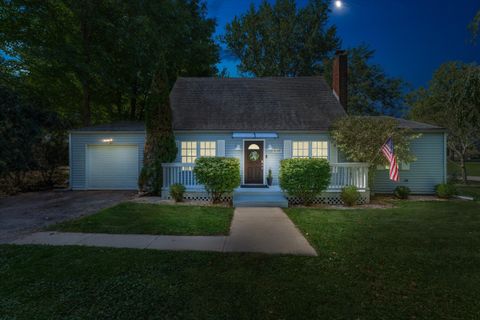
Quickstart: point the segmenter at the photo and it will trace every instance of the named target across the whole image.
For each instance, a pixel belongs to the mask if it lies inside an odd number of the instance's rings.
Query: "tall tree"
[[[480,10],[479,10],[472,21],[469,25],[469,27],[473,35],[473,37],[474,41],[475,41],[479,34],[480,30]]]
[[[460,62],[449,62],[442,65],[434,74],[428,88],[421,88],[415,92],[410,97],[412,107],[411,114],[412,118],[423,121],[439,125],[448,129],[448,147],[457,155],[460,160],[463,181],[467,183],[467,173],[465,163],[468,154],[474,150],[475,144],[478,140],[480,136],[480,66],[473,64],[467,64]]]
[[[19,81],[27,93],[39,95],[48,105],[80,123],[100,122],[121,119],[142,119],[156,64],[163,53],[167,62],[167,73],[171,84],[180,75],[201,76],[215,75],[217,70],[215,66],[218,61],[218,48],[212,37],[215,27],[215,21],[206,17],[205,3],[194,0],[139,1],[117,0],[11,0],[4,1],[0,9],[0,49],[8,54],[14,67],[12,73],[20,76]]]
[[[256,76],[307,76],[321,73],[323,60],[330,55],[339,47],[340,43],[334,26],[328,26],[329,0],[309,0],[305,7],[298,9],[294,0],[277,0],[273,6],[265,0],[260,5],[257,11],[253,3],[247,13],[236,17],[226,27],[226,33],[223,39],[229,49],[240,61],[238,68],[240,72]]]
[[[403,80],[398,78],[389,77],[380,65],[372,63],[371,60],[374,56],[375,51],[371,49],[366,45],[362,45],[348,50],[348,113],[354,115],[375,115],[384,114],[398,116],[403,114],[405,106],[404,91],[405,84]],[[328,83],[332,82],[332,59],[325,62],[325,70],[324,74]]]
[[[175,158],[177,153],[177,149],[172,128],[172,112],[170,106],[169,96],[170,90],[166,68],[166,64],[164,58],[160,62],[152,82],[151,92],[147,101],[146,118],[146,128],[147,134],[144,153],[144,165],[139,183],[142,189],[146,188],[153,194],[160,195],[163,181],[162,163],[172,162]]]

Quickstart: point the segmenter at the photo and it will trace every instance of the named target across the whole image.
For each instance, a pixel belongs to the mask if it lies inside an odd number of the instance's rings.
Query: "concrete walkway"
[[[317,254],[286,214],[279,208],[236,208],[234,214],[229,236],[169,236],[114,234],[77,233],[53,232],[38,232],[12,242],[10,243],[19,245],[30,244],[55,245],[78,245],[102,247],[170,250],[179,251],[183,250],[194,251],[239,252],[254,252],[272,254],[286,254],[316,256]]]
[[[467,180],[472,181],[480,182],[480,176],[467,176]]]

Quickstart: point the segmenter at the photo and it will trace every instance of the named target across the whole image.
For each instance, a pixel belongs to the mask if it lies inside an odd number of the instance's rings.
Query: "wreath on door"
[[[249,154],[249,160],[253,161],[257,161],[258,160],[260,156],[258,152],[256,151],[251,151]]]

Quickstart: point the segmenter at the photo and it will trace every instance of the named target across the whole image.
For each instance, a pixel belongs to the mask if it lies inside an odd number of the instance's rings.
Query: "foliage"
[[[410,163],[416,159],[410,150],[410,142],[419,136],[413,134],[410,130],[398,128],[398,121],[393,118],[387,117],[348,116],[341,119],[335,123],[331,132],[332,137],[339,150],[345,155],[348,160],[368,163],[369,167],[369,184],[371,190],[377,165],[385,166],[389,163],[380,151],[381,147],[390,136],[393,139],[394,147],[398,162],[402,162]]]
[[[69,127],[69,123],[54,113],[51,113],[46,119],[40,135],[40,139],[33,147],[34,156],[37,164],[37,167],[41,174],[44,185],[49,186],[53,186],[55,182],[54,178],[60,166],[68,165],[68,135],[67,130]]]
[[[194,169],[194,173],[199,183],[204,185],[205,188],[212,198],[212,202],[215,203],[220,202],[223,195],[231,193],[236,188],[240,185],[241,180],[240,175],[240,165],[239,160],[235,158],[215,157],[201,157],[196,160]]]
[[[471,30],[473,37],[473,41],[475,42],[476,37],[478,37],[480,29],[480,10],[479,10],[472,21],[469,25],[469,29]]]
[[[448,199],[455,195],[457,193],[456,190],[455,186],[452,184],[447,183],[444,183],[436,185],[435,190],[436,194],[439,198]]]
[[[147,175],[146,180],[147,189],[154,195],[160,195],[163,181],[163,176],[162,163],[166,163],[174,161],[177,153],[177,149],[173,132],[171,119],[172,119],[169,96],[169,89],[168,80],[166,72],[166,65],[164,60],[162,60],[155,75],[146,108],[146,130],[147,134],[144,152],[144,167],[146,167],[144,174]]]
[[[22,99],[10,89],[0,85],[0,176],[8,179],[13,186],[22,189],[26,171],[35,169],[36,165],[34,154],[32,146],[38,143],[41,130],[40,115],[38,108],[31,103]]]
[[[174,202],[182,202],[183,200],[184,194],[186,190],[185,186],[181,184],[177,183],[178,184],[172,184],[170,187],[170,193],[171,197],[176,201]]]
[[[323,0],[309,0],[303,8],[298,8],[294,0],[277,0],[273,6],[267,1],[262,2],[257,11],[253,3],[247,13],[236,17],[226,25],[226,33],[223,39],[231,53],[240,60],[239,71],[253,76],[304,76],[321,74],[323,60],[339,47],[340,41],[336,35],[336,28],[328,24],[329,6],[329,1]]]
[[[57,224],[49,226],[47,230],[52,230],[68,232],[76,232],[120,234],[149,234],[172,235],[224,235],[228,233],[233,213],[233,208],[228,208],[205,206],[188,206],[164,205],[141,203],[126,202],[102,210],[92,215],[85,216],[75,220],[61,222]]]
[[[303,204],[310,205],[317,196],[329,186],[331,176],[329,162],[325,159],[317,159],[294,158],[290,159],[285,159],[281,161],[280,173],[279,175],[280,185],[282,189],[287,191],[290,196],[298,197]]]
[[[352,206],[356,204],[360,198],[360,194],[356,186],[346,186],[342,188],[341,193],[340,195],[341,199],[346,206]]]
[[[421,88],[410,96],[410,101],[412,106],[411,115],[413,119],[435,124],[448,129],[448,147],[458,156],[462,170],[462,178],[465,183],[468,175],[465,163],[467,156],[475,151],[475,143],[477,143],[480,135],[480,66],[473,64],[467,64],[460,62],[449,62],[442,65],[435,73],[427,88]]]
[[[402,199],[408,199],[409,196],[411,192],[410,188],[406,186],[397,186],[394,191],[394,194],[397,198]]]
[[[405,104],[403,91],[404,91],[405,84],[402,79],[389,77],[385,72],[380,65],[372,63],[371,60],[374,56],[375,52],[366,45],[361,45],[348,50],[348,113],[352,115],[376,115],[381,114],[398,115],[402,113]],[[333,59],[326,61],[324,75],[328,83],[332,83],[332,65]]]
[[[211,76],[217,73],[215,65],[219,61],[218,48],[212,36],[215,29],[215,20],[206,17],[206,5],[200,1],[182,0],[150,1],[106,0],[59,0],[53,1],[14,0],[3,2],[0,11],[0,49],[8,55],[10,64],[9,74],[13,76],[17,86],[27,93],[38,96],[45,105],[74,121],[86,125],[92,122],[108,122],[120,119],[142,119],[151,84],[160,56],[164,55],[167,62],[169,82],[173,83],[177,76]]]

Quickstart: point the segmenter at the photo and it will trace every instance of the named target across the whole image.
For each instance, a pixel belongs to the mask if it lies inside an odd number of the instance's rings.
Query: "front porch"
[[[359,202],[362,204],[370,202],[370,193],[368,187],[368,166],[364,163],[331,163],[331,181],[329,186],[326,191],[319,196],[314,203],[319,204],[341,204],[340,193],[343,187],[352,185],[357,187],[361,195]],[[267,206],[286,207],[290,204],[298,204],[298,199],[289,196],[283,192],[278,184],[275,184],[266,188],[242,187],[237,188],[232,194],[226,195],[224,200],[228,201],[232,201],[234,206]],[[163,163],[163,180],[162,197],[166,199],[170,199],[169,188],[172,184],[180,183],[186,187],[185,198],[191,200],[209,200],[209,196],[202,185],[197,182],[193,169],[196,164],[176,163]]]

